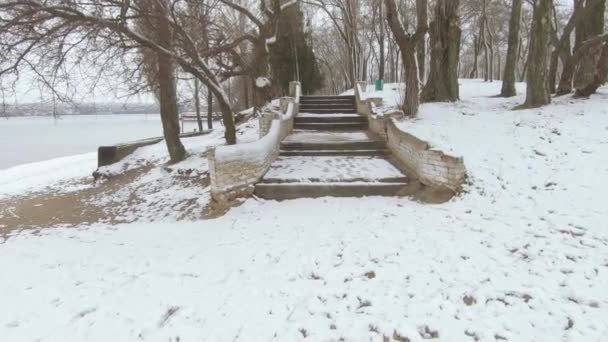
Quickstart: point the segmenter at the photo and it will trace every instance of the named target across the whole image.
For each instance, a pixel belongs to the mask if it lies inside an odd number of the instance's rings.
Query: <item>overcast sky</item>
[[[91,91],[91,84],[76,79],[71,81],[76,90],[73,95],[73,99],[78,102],[154,102],[153,94],[143,94],[129,98],[126,97],[127,93],[124,88],[124,81],[119,79],[103,80],[99,86],[93,91]],[[45,89],[41,95],[40,88],[34,78],[26,72],[21,72],[20,79],[16,84],[16,94],[5,94],[5,99],[7,103],[16,103],[38,102],[50,99],[51,94]],[[556,0],[556,4],[571,8],[573,5],[573,0]],[[182,87],[182,93],[191,91],[186,87]],[[6,79],[4,83],[6,86]]]

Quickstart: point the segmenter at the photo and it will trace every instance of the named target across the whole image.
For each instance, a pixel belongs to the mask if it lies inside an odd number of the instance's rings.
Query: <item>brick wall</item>
[[[295,97],[287,97],[281,98],[281,112],[265,112],[260,115],[260,139],[254,142],[208,149],[208,154],[210,177],[211,194],[215,201],[224,202],[239,197],[251,195],[254,189],[254,185],[262,179],[278,155],[281,141],[293,130],[294,118],[297,114],[299,101],[299,83],[294,82],[293,88]]]
[[[394,156],[406,169],[408,173],[413,174],[425,185],[447,188],[457,193],[461,188],[466,176],[466,170],[463,159],[447,155],[441,151],[431,149],[429,144],[408,133],[401,130],[395,125],[394,118],[386,118],[386,127],[387,145],[392,152]]]
[[[463,159],[447,155],[441,151],[432,149],[428,143],[398,128],[395,124],[396,117],[403,117],[403,113],[397,111],[392,113],[381,116],[374,114],[373,105],[377,100],[364,96],[365,83],[358,84],[355,90],[358,112],[368,117],[370,130],[385,141],[394,156],[407,174],[416,178],[422,183],[429,186],[446,188],[457,193],[461,189],[466,177],[466,170]]]

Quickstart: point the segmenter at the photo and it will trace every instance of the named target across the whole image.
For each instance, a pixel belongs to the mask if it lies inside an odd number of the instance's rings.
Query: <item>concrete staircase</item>
[[[396,167],[384,142],[372,136],[368,130],[367,118],[356,113],[354,96],[305,96],[300,99],[300,113],[294,120],[294,132],[283,141],[278,159],[272,164],[271,168],[262,181],[255,186],[255,194],[262,198],[280,200],[307,197],[322,197],[403,196],[408,195],[417,189],[418,183],[410,183],[408,177]]]

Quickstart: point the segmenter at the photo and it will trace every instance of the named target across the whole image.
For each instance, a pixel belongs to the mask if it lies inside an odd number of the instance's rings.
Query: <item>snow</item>
[[[24,194],[28,192],[41,191],[53,185],[62,187],[65,191],[72,191],[77,189],[81,179],[91,175],[92,171],[97,167],[97,153],[87,153],[67,157],[57,158],[41,162],[25,164],[12,167],[5,170],[0,170],[0,200],[6,197]]]
[[[522,102],[522,95],[512,99],[493,98],[500,86],[500,82],[461,81],[461,101],[454,104],[422,104],[419,120],[398,122],[399,126],[442,148],[464,157],[470,177],[466,192],[441,205],[423,205],[406,198],[321,198],[279,202],[248,199],[219,218],[204,221],[190,215],[176,223],[181,208],[172,209],[174,189],[143,194],[151,202],[128,224],[84,224],[73,227],[54,226],[32,231],[12,232],[0,246],[0,336],[7,341],[106,341],[110,340],[177,341],[383,341],[383,337],[420,341],[435,336],[437,341],[604,341],[608,330],[608,208],[604,197],[608,190],[608,87],[586,101],[565,97],[544,108],[512,112],[513,105]],[[200,146],[207,145],[220,136],[200,137]],[[71,160],[65,160],[65,179],[69,178]],[[167,179],[156,166],[152,178]],[[188,210],[202,210],[200,202]],[[390,88],[381,94],[388,101]],[[250,127],[243,134],[258,133]],[[30,165],[33,182],[35,165]]]
[[[284,182],[313,181],[328,182],[351,181],[370,181],[394,178],[405,177],[405,175],[386,159],[374,157],[295,157],[283,158],[279,157],[274,163],[264,179],[279,179]]]
[[[263,160],[273,151],[274,151],[280,138],[280,120],[273,120],[268,132],[265,136],[258,140],[246,143],[224,146],[222,146],[216,149],[215,154],[216,161],[221,162],[229,162],[231,161],[248,159],[255,160]]]
[[[257,78],[255,83],[257,88],[263,88],[267,87],[271,85],[271,82],[269,78],[265,77],[259,77]]]
[[[307,130],[294,130],[293,134],[289,135],[283,142],[287,143],[298,142],[314,143],[337,142],[355,142],[372,140],[371,136],[367,133],[358,131],[351,132],[347,131],[343,132],[319,132]]]
[[[159,114],[140,114],[126,115],[93,115],[61,116],[58,120],[51,117],[16,117],[0,120],[0,170],[22,164],[92,152],[96,151],[98,146],[109,145],[146,138],[162,136],[162,128]],[[192,130],[195,125],[189,126],[187,130]]]

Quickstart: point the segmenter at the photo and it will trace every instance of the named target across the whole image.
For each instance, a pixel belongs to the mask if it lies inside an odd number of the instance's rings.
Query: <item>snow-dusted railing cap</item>
[[[365,95],[366,91],[366,82],[359,81],[361,82],[356,82],[355,88],[355,93],[359,100],[361,101],[365,101],[367,100],[367,96]]]
[[[292,101],[290,101],[287,106],[285,113],[281,113],[281,119],[284,120],[289,120],[293,118],[294,116],[294,102]]]
[[[297,81],[292,81],[291,83],[290,81],[289,95],[293,97],[294,97],[296,105],[300,103],[301,89],[301,83]]]

